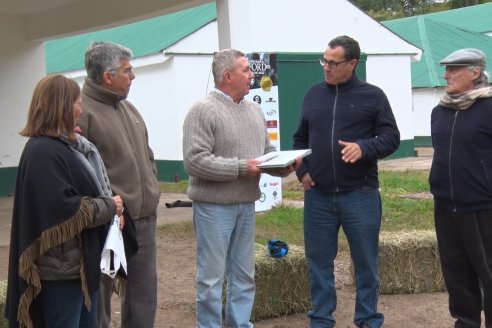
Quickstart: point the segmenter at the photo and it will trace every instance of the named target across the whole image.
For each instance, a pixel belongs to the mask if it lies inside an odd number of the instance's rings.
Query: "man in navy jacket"
[[[485,327],[492,327],[492,89],[489,85],[485,71],[486,65],[485,54],[477,49],[460,49],[442,60],[439,64],[447,66],[443,77],[447,81],[446,92],[431,113],[431,132],[434,154],[429,181],[435,204],[435,226],[443,276],[449,295],[449,309],[452,317],[456,318],[455,327],[481,327],[481,317],[482,303],[485,315]],[[483,290],[483,301],[480,286]]]
[[[360,57],[360,48],[357,41],[347,36],[341,36],[331,40],[320,61],[324,71],[325,81],[311,87],[305,95],[298,128],[294,135],[294,149],[312,148],[312,154],[304,160],[302,165],[296,172],[305,189],[304,226],[305,248],[309,271],[309,278],[313,308],[308,313],[312,328],[331,327],[335,325],[333,314],[336,308],[336,293],[334,279],[334,260],[337,254],[339,228],[343,227],[348,240],[355,269],[356,295],[354,322],[358,327],[381,327],[385,318],[377,309],[379,289],[378,262],[379,235],[381,223],[381,203],[379,189],[377,161],[393,153],[399,147],[400,135],[388,99],[382,90],[358,79],[354,72]]]

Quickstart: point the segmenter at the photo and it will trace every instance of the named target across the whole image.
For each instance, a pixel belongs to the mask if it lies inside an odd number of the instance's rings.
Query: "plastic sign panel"
[[[279,117],[278,85],[277,80],[277,59],[276,54],[262,53],[250,53],[246,54],[254,77],[251,82],[250,91],[246,98],[257,102],[262,108],[266,121],[267,129],[271,143],[280,151],[280,135],[279,130],[280,126]],[[260,180],[261,198],[255,202],[255,211],[263,211],[271,209],[272,207],[280,205],[282,198],[281,178],[272,176],[267,174],[262,174]]]

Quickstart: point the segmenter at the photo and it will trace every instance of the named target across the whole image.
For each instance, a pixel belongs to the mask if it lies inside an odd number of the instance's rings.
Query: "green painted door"
[[[293,139],[293,135],[297,128],[299,115],[301,108],[304,95],[308,88],[324,80],[322,68],[319,63],[319,58],[324,54],[320,53],[301,54],[285,53],[279,53],[277,56],[277,62],[279,94],[280,143],[281,150],[288,150],[292,149]],[[356,69],[357,76],[365,81],[366,75],[365,65],[367,56],[362,53],[360,61]]]

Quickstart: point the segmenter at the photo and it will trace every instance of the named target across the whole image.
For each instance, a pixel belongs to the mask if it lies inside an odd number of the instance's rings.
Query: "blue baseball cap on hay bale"
[[[289,249],[288,244],[284,242],[279,240],[269,240],[267,244],[270,256],[277,258],[281,258],[287,255]]]

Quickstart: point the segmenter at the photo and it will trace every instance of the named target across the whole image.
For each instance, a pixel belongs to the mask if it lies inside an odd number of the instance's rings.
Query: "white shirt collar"
[[[220,94],[231,100],[231,101],[235,103],[234,99],[230,96],[225,93],[219,89],[214,87],[214,91],[215,91]],[[239,104],[242,104],[245,100],[244,96],[240,101]]]

